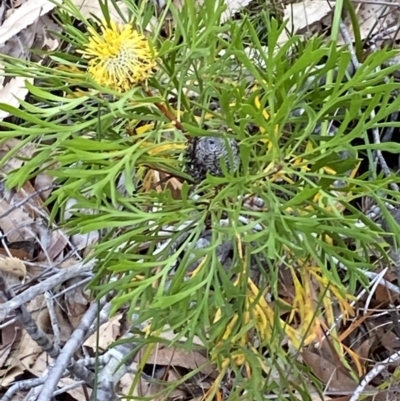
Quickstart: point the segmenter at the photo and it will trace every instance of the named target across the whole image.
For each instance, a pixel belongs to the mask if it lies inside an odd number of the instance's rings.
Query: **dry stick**
[[[82,342],[90,326],[97,317],[99,304],[95,301],[89,308],[83,317],[77,329],[72,333],[71,337],[64,346],[54,365],[50,371],[46,382],[46,386],[44,386],[37,400],[38,401],[49,401],[53,398],[53,394],[57,387],[57,385],[65,370],[70,368],[72,364],[77,364],[72,359],[74,354]]]
[[[93,357],[85,357],[85,359],[81,359],[76,361],[77,364],[88,368],[92,368],[96,366],[102,366],[106,365],[109,361],[111,357],[112,356],[106,353],[104,355]]]
[[[15,309],[15,311],[18,319],[28,334],[48,355],[54,359],[60,354],[60,348],[51,341],[47,335],[37,324],[33,319],[25,306],[21,306]],[[92,385],[94,378],[92,372],[89,371],[81,366],[76,365],[75,361],[71,366],[70,370],[77,376]],[[9,287],[2,273],[0,273],[0,283],[3,287],[3,292],[8,299],[12,298],[16,294]]]
[[[50,225],[51,225],[55,232],[56,231],[60,231],[67,243],[71,249],[69,253],[64,258],[64,260],[69,258],[69,255],[74,255],[77,259],[78,260],[82,260],[82,258],[77,249],[71,242],[68,236],[66,236],[64,232],[54,223],[50,221],[48,214],[42,209],[38,208],[31,204],[30,203],[30,208],[32,208],[37,215],[41,217]]]
[[[0,331],[4,329],[4,328],[13,324],[18,320],[16,317],[13,318],[4,323],[0,325]]]
[[[128,370],[127,365],[130,365],[133,361],[138,351],[133,352],[137,345],[133,340],[134,336],[132,333],[128,332],[121,338],[131,340],[131,341],[116,346],[108,350],[105,355],[110,358],[108,362],[98,373],[98,383],[96,391],[93,391],[90,401],[113,401],[116,397],[114,389],[116,384],[117,384]]]
[[[3,18],[5,14],[6,8],[6,2],[2,2],[1,6],[0,7],[0,26],[2,25],[4,21]]]
[[[354,49],[352,42],[352,40],[346,26],[342,20],[340,22],[340,31],[343,39],[346,44],[348,45],[351,56],[351,59],[355,69],[358,70],[361,66]]]
[[[61,271],[53,276],[17,295],[0,306],[0,321],[3,321],[6,316],[12,311],[23,305],[42,293],[53,289],[65,281],[77,276],[87,271],[91,271],[96,262],[95,259],[87,263],[80,263],[70,268]]]
[[[170,112],[167,107],[163,104],[158,102],[155,102],[154,104],[180,131],[185,132],[185,130],[180,121],[176,118],[174,114]],[[152,91],[144,89],[144,91],[149,97],[153,97],[154,95],[150,92]]]
[[[390,170],[382,154],[381,150],[376,150],[374,151],[379,162],[386,177],[389,177],[391,174]],[[377,128],[373,128],[372,133],[373,131],[373,135],[374,143],[377,144],[381,144],[380,139],[379,132]],[[390,188],[395,191],[399,192],[399,186],[395,183],[390,183]],[[371,113],[371,118],[375,117],[375,113],[373,110]]]
[[[51,356],[54,356],[57,352],[51,341],[45,333],[41,329],[32,318],[30,314],[24,306],[21,306],[17,308],[16,307],[15,312],[19,321],[30,336],[41,348]],[[16,294],[9,288],[8,284],[3,275],[3,273],[0,273],[0,284],[3,288],[3,292],[4,296],[8,299],[12,298]]]
[[[30,314],[24,306],[15,309],[16,314],[23,327],[31,338],[52,358],[56,358],[60,353],[60,348],[52,343],[52,342],[46,334],[36,323],[32,318]],[[68,369],[78,377],[82,379],[87,383],[92,385],[94,381],[94,374],[84,367],[78,365],[74,362],[72,362]],[[8,286],[8,284],[1,272],[0,274],[0,285],[2,285],[4,295],[9,299],[14,296],[13,292]],[[36,384],[40,386],[40,383]]]
[[[0,401],[12,401],[13,396],[19,391],[25,391],[43,385],[46,381],[49,373],[45,373],[42,377],[33,379],[29,379],[17,382],[12,385],[3,396]],[[103,366],[109,362],[111,355],[104,354],[106,355],[98,357],[93,357],[86,359],[77,360],[76,364],[84,367],[91,368],[97,365]],[[69,386],[56,391],[54,394],[55,395],[59,394],[84,383],[85,382],[81,381],[72,384]],[[68,369],[63,374],[69,374]]]
[[[88,336],[92,335],[101,325],[109,320],[109,316],[112,308],[112,304],[113,303],[109,302],[103,305],[102,308],[99,313],[98,321],[92,324],[89,329],[88,332]]]
[[[379,374],[385,369],[387,368],[387,364],[395,361],[400,359],[400,351],[391,356],[381,363],[376,365],[364,378],[354,392],[354,393],[350,399],[350,401],[357,401],[364,391],[367,385]],[[350,36],[347,31],[347,27],[341,22],[340,27],[341,33],[344,40],[349,47],[352,57],[356,59],[356,63],[354,65],[355,69],[359,69],[360,65],[356,57]],[[381,150],[376,150],[376,155],[380,163],[385,176],[389,176],[391,175],[390,171],[382,154]],[[373,133],[374,143],[379,145],[380,141],[379,132],[377,128],[373,128]],[[394,191],[399,191],[397,184],[391,182],[390,186]],[[371,118],[375,118],[375,113],[373,110],[371,113]]]
[[[398,30],[398,26],[396,25],[392,27],[391,27],[376,34],[372,36],[371,41],[376,42],[381,39],[382,39]]]
[[[44,295],[45,297],[48,310],[51,324],[54,336],[54,344],[58,347],[60,344],[60,329],[58,325],[58,321],[54,307],[52,296],[50,292],[46,291]]]
[[[48,376],[44,376],[39,378],[20,381],[12,385],[3,396],[0,401],[12,401],[14,395],[19,391],[25,391],[41,385],[46,381],[47,377]]]
[[[83,381],[79,381],[74,383],[73,383],[58,390],[54,392],[54,396],[56,396],[66,392],[77,387],[84,385],[86,383]]]
[[[58,298],[63,295],[75,289],[76,288],[83,286],[83,284],[90,282],[93,278],[94,277],[87,277],[77,283],[76,283],[61,291],[56,294],[53,294],[52,297],[54,299]]]
[[[340,25],[340,30],[342,37],[344,41],[348,46],[351,56],[352,61],[356,70],[358,70],[361,66],[357,58],[352,42],[350,35],[345,24],[341,20]],[[379,162],[386,177],[389,177],[391,174],[390,170],[383,156],[381,151],[377,149],[374,151],[377,158]],[[379,130],[377,128],[373,128],[372,133],[373,131],[373,137],[375,145],[381,143],[379,134]],[[391,189],[398,192],[399,188],[395,182],[390,184]],[[376,111],[372,110],[370,116],[372,120],[375,116],[375,112]]]
[[[7,216],[15,210],[19,208],[28,202],[34,197],[43,192],[45,192],[51,189],[59,187],[55,185],[49,185],[32,193],[22,200],[23,201],[18,202],[9,209],[0,215],[0,219],[1,219]]]
[[[375,365],[375,367],[369,372],[365,376],[358,387],[355,389],[353,394],[349,401],[358,401],[358,400],[364,391],[367,385],[377,376],[384,370],[386,369],[388,365],[400,360],[400,350],[383,361]]]
[[[397,3],[385,1],[367,0],[352,0],[353,3],[364,4],[371,4],[376,6],[380,5],[383,6],[396,7],[396,8],[400,7],[400,5]],[[333,0],[335,1],[337,0]]]
[[[44,385],[43,383],[42,385],[40,385],[31,389],[24,399],[23,401],[36,401],[39,393]]]

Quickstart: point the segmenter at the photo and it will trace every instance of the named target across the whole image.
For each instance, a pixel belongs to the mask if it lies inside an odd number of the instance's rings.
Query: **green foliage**
[[[283,305],[290,311],[291,306],[279,301],[278,285],[280,270],[285,267],[301,268],[300,261],[313,261],[326,281],[345,297],[365,281],[362,271],[373,265],[368,254],[384,251],[378,241],[379,227],[368,221],[354,205],[366,196],[382,205],[380,191],[396,178],[383,178],[372,170],[362,176],[350,177],[364,153],[378,148],[368,141],[367,130],[384,126],[385,119],[400,106],[400,100],[390,96],[400,86],[389,78],[394,68],[377,69],[392,53],[385,50],[370,55],[353,77],[346,77],[350,53],[317,37],[304,42],[295,36],[279,49],[278,38],[284,28],[266,13],[261,16],[268,31],[268,48],[263,47],[258,37],[258,30],[249,19],[219,25],[222,7],[215,11],[214,0],[209,0],[197,11],[194,0],[186,0],[182,13],[172,8],[176,24],[175,34],[169,38],[158,37],[163,21],[156,27],[154,41],[159,51],[159,69],[146,88],[139,86],[124,95],[99,86],[84,73],[85,63],[75,51],[86,44],[87,32],[72,25],[73,17],[61,8],[57,15],[65,30],[62,36],[68,50],[50,53],[51,65],[47,66],[3,57],[7,74],[36,78],[38,83],[28,86],[33,102],[22,101],[20,110],[1,103],[0,108],[19,118],[19,123],[1,121],[2,139],[17,137],[37,145],[33,158],[7,176],[8,186],[20,186],[43,170],[55,176],[59,185],[48,201],[54,219],[61,220],[67,199],[77,199],[76,209],[90,209],[94,214],[77,213],[73,219],[61,222],[71,233],[101,230],[102,238],[91,256],[99,259],[97,276],[91,287],[98,296],[115,290],[114,311],[125,305],[141,322],[151,318],[151,332],[157,333],[169,324],[178,338],[187,337],[186,346],[190,348],[193,337],[199,336],[222,370],[224,360],[230,359],[237,374],[233,399],[245,388],[249,398],[256,398],[260,391],[269,391],[295,400],[295,389],[309,399],[306,384],[302,385],[302,366],[295,364],[281,344],[285,331],[276,312],[273,331],[274,341],[260,340],[259,354],[236,340],[252,330],[263,338],[256,320],[244,321],[248,277],[252,263],[258,265],[261,275],[260,292],[267,288],[275,300],[276,311]],[[241,143],[241,168],[239,174],[207,178],[195,191],[199,199],[192,198],[190,180],[182,185],[181,199],[175,199],[167,189],[161,193],[147,186],[148,170],[167,172],[184,180],[182,144],[186,141],[185,134],[172,125],[157,103],[164,103],[170,111],[179,110],[179,117],[189,136],[206,134],[205,125],[218,135],[227,130]],[[231,269],[224,268],[217,257],[217,247],[226,243],[233,244]],[[132,1],[129,6],[138,28],[149,21],[149,9],[135,6]],[[333,120],[341,122],[336,135],[316,134],[316,124],[328,124]],[[243,354],[253,373],[252,379],[240,379],[242,368],[235,365],[234,358]],[[265,208],[248,210],[239,199],[253,194],[264,202]],[[207,227],[212,227],[210,245],[203,249],[196,249],[195,244]],[[67,3],[68,10],[85,25],[97,26],[94,20],[88,21]],[[196,260],[202,263],[196,274],[188,275],[188,267]],[[398,153],[398,145],[384,143],[378,149]],[[324,84],[320,81],[335,70],[336,80]],[[224,340],[226,329],[236,315],[240,316]],[[167,145],[162,153],[152,152],[158,144]],[[123,194],[117,188],[120,177],[126,190]],[[0,163],[3,167],[14,154],[9,153]],[[293,116],[293,110],[304,109],[303,115]],[[340,192],[333,186],[338,179],[341,183]],[[213,110],[210,103],[216,103],[221,109]],[[140,131],[145,124],[153,124],[149,129]],[[356,223],[360,219],[366,224],[360,228]],[[234,275],[243,278],[234,285]],[[289,365],[292,372],[290,378],[285,371]],[[317,315],[323,310],[322,296]],[[349,241],[357,251],[349,251]],[[263,365],[270,369],[266,377]],[[221,320],[213,321],[218,312]],[[189,98],[188,90],[196,96]]]

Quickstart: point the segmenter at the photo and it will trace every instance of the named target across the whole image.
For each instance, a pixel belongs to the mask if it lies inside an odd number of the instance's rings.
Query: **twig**
[[[344,41],[348,47],[350,52],[351,58],[353,64],[355,69],[358,70],[361,66],[360,62],[359,62],[355,51],[353,45],[349,32],[346,26],[342,20],[340,22],[340,30],[342,37]]]
[[[343,39],[348,46],[355,69],[358,70],[361,66],[357,58],[352,42],[350,35],[345,24],[341,20],[340,25],[340,29]],[[379,163],[386,177],[390,177],[392,175],[386,161],[383,156],[381,151],[378,149],[374,151]],[[378,145],[381,143],[380,138],[379,131],[376,127],[372,129],[374,143]],[[396,183],[390,183],[390,188],[395,191],[399,192],[399,188]],[[375,112],[373,109],[370,114],[371,121],[375,116]],[[396,25],[396,30],[398,28]]]
[[[382,141],[380,142],[387,142],[392,141],[392,139],[395,127],[394,126],[390,126],[385,132],[382,138]],[[390,121],[398,121],[399,112],[395,112],[390,115]]]
[[[99,327],[104,323],[108,321],[109,319],[110,312],[112,307],[112,303],[108,301],[102,308],[100,312],[99,311],[98,321],[92,324],[89,329],[87,335],[89,336],[94,333],[97,329]]]
[[[86,283],[91,281],[92,279],[92,277],[88,277],[74,284],[52,296],[53,298],[54,299],[59,297],[71,291],[76,288],[81,286]]]
[[[397,286],[382,278],[381,275],[376,273],[365,270],[361,270],[363,274],[372,279],[368,286],[374,286],[375,283],[379,283],[395,293],[400,294],[400,288]],[[327,331],[320,341],[315,344],[315,348],[319,348],[322,346],[322,342],[326,339],[326,335],[331,333],[342,319],[344,314],[340,314],[335,320],[333,324]],[[364,288],[357,296],[356,300],[352,301],[349,306],[354,306],[368,291]],[[339,266],[347,270],[347,266],[346,266],[335,258],[333,258],[337,264]]]
[[[0,306],[0,321],[3,321],[9,313],[28,302],[37,296],[52,289],[65,281],[77,276],[82,273],[87,271],[91,271],[96,262],[95,259],[87,263],[80,263],[68,269],[63,270],[39,284],[31,287],[22,293],[17,295]]]
[[[4,323],[0,325],[0,330],[2,330],[6,327],[10,325],[15,324],[15,323],[18,319],[15,317],[11,319]]]
[[[370,40],[374,42],[384,38],[389,35],[396,32],[398,29],[398,25],[396,24],[395,26],[388,28],[387,29],[377,33],[378,34],[373,35],[371,39]]]
[[[47,353],[52,357],[57,356],[57,347],[55,347],[47,335],[43,331],[36,323],[32,318],[30,314],[26,308],[23,305],[15,309],[16,314],[18,319],[26,331],[35,342]],[[15,296],[14,292],[10,289],[6,280],[0,271],[0,284],[3,288],[3,293],[6,298],[9,299]]]
[[[55,311],[52,297],[51,293],[47,290],[44,295],[46,302],[51,324],[53,330],[54,338],[54,344],[58,347],[60,344],[60,330],[58,324],[58,322]]]
[[[15,210],[19,208],[28,202],[33,198],[39,194],[48,191],[49,189],[53,189],[59,187],[56,185],[49,185],[34,192],[29,195],[25,198],[19,202],[18,202],[12,206],[6,211],[0,215],[0,219],[1,219],[7,216]]]
[[[56,396],[64,393],[70,390],[83,385],[86,383],[83,381],[77,381],[56,391],[55,391],[53,395]]]
[[[396,8],[400,7],[400,4],[395,2],[384,1],[368,0],[352,0],[353,3],[360,4],[371,4],[376,6],[380,5],[383,6],[396,7]],[[337,0],[332,0],[335,1]]]
[[[380,277],[380,274],[368,271],[362,271],[364,275],[372,279],[377,279],[379,284],[385,287],[392,292],[396,294],[400,295],[400,288],[396,285]]]
[[[103,355],[94,357],[89,357],[82,359],[76,361],[77,364],[88,368],[92,368],[97,365],[98,366],[102,366],[106,365],[109,361],[111,357],[112,356],[107,353]]]
[[[60,379],[67,368],[70,369],[70,366],[75,363],[72,358],[74,354],[82,342],[90,326],[97,317],[99,304],[95,301],[89,308],[83,317],[77,329],[72,333],[71,337],[64,346],[54,365],[50,371],[46,382],[46,386],[44,386],[39,396],[37,401],[50,401],[53,397],[54,392]]]
[[[54,344],[47,335],[37,324],[32,318],[25,306],[22,305],[14,310],[17,316],[17,317],[28,334],[46,353],[54,359],[60,354],[60,350],[59,346]],[[81,379],[85,380],[89,384],[93,384],[94,378],[94,374],[85,368],[85,367],[78,365],[73,361],[68,367],[68,369]],[[7,299],[13,298],[15,295],[12,289],[10,289],[2,273],[0,271],[0,284],[3,289],[3,293]]]
[[[367,385],[386,368],[390,364],[400,360],[400,350],[383,361],[375,365],[375,367],[368,373],[365,376],[358,387],[355,390],[352,396],[349,401],[357,401],[360,397],[364,391]]]
[[[383,172],[386,177],[388,177],[392,175],[388,166],[382,154],[381,150],[377,149],[374,152],[381,166]],[[380,144],[381,142],[378,128],[373,128],[372,130],[374,142],[376,144]],[[399,192],[399,186],[395,183],[390,183],[390,188],[395,191]],[[371,113],[371,118],[375,118],[375,113],[373,110]]]
[[[167,107],[163,104],[158,102],[153,103],[175,126],[178,129],[182,132],[186,132],[180,121],[176,118],[174,114],[169,111]],[[144,91],[149,97],[153,97],[154,96],[151,92],[150,90],[144,89]]]
[[[12,401],[13,396],[19,391],[26,391],[43,384],[46,380],[47,378],[48,377],[44,376],[39,378],[31,379],[20,381],[12,385],[6,392],[1,399],[1,401]]]
[[[133,361],[138,351],[133,352],[138,345],[133,340],[134,335],[128,331],[122,338],[131,340],[123,344],[121,344],[107,351],[106,355],[110,358],[108,363],[100,370],[98,377],[98,382],[96,390],[92,392],[91,401],[112,401],[116,399],[114,389],[115,385],[119,382],[122,377],[127,371],[129,366]]]
[[[373,296],[374,296],[377,289],[380,284],[381,281],[387,272],[388,271],[388,267],[386,267],[386,268],[382,270],[370,284],[370,291],[369,289],[368,294],[364,307],[365,307],[364,314],[365,315],[366,315]]]

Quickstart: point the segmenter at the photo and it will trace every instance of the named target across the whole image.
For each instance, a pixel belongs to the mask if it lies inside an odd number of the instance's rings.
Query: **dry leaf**
[[[78,401],[86,400],[86,394],[84,391],[82,386],[78,386],[80,387],[75,387],[70,389],[65,392],[69,395],[73,398]],[[58,388],[62,389],[63,388],[68,386],[72,386],[77,381],[75,380],[67,377],[61,379],[58,384]],[[86,385],[86,391],[90,398],[92,391],[88,386],[87,387]]]
[[[38,377],[42,376],[42,375],[46,370],[49,366],[50,364],[54,363],[54,360],[49,356],[48,356],[46,352],[41,352],[39,356],[37,357],[32,365],[28,370],[33,374]]]
[[[1,386],[6,387],[19,375],[23,373],[33,365],[38,357],[42,352],[41,348],[24,330],[21,337],[21,338],[16,349],[12,351],[6,362],[8,369],[0,369],[0,380]]]
[[[92,232],[81,234],[74,234],[71,238],[71,242],[77,250],[85,249],[84,256],[87,256],[92,250],[92,246],[96,244],[100,237],[99,231],[92,231]],[[94,214],[95,212],[94,210],[82,208],[80,209],[74,206],[77,204],[77,199],[71,198],[67,201],[64,213],[64,219],[67,220],[73,216],[73,212],[78,212],[86,214]]]
[[[122,395],[122,396],[126,396],[130,395],[131,387],[133,382],[135,378],[135,373],[126,373],[121,379],[119,383],[119,389],[118,393]],[[136,387],[133,391],[132,397],[142,397],[147,395],[150,387],[150,383],[141,376]],[[138,367],[137,363],[133,363],[130,367],[132,371],[137,371]]]
[[[5,165],[1,167],[0,171],[5,174],[20,168],[24,164],[23,158],[30,159],[35,151],[35,146],[33,143],[27,144],[21,147],[22,142],[18,139],[14,138],[11,138],[0,144],[0,158],[2,158],[13,149],[14,152],[17,147],[20,147],[14,156],[9,159]]]
[[[38,260],[44,260],[48,257],[53,260],[64,250],[68,243],[68,239],[65,233],[60,229],[52,231],[51,233],[48,233],[52,236],[49,238],[48,245],[46,248],[46,254],[42,253],[38,256]]]
[[[38,326],[46,333],[50,331],[51,327],[50,318],[46,303],[45,298],[43,294],[41,294],[28,303],[27,308],[33,318]]]
[[[30,239],[35,237],[30,229],[29,231],[29,226],[34,225],[33,219],[24,211],[20,209],[15,209],[6,216],[8,217],[0,219],[0,227],[9,242],[15,242]],[[13,207],[4,200],[4,199],[0,199],[0,215],[6,213]]]
[[[4,22],[0,27],[0,45],[4,43],[9,39],[24,29],[28,26],[32,24],[41,16],[45,15],[50,11],[56,7],[56,1],[42,0],[29,0],[14,11],[12,15],[4,21]]]
[[[32,25],[24,29],[20,32],[8,40],[7,42],[0,46],[0,53],[8,55],[8,56],[25,60],[30,58],[31,54],[30,50],[28,50],[32,48],[35,38],[36,34],[36,24],[32,24]],[[5,77],[4,84],[8,83],[12,79],[8,77]]]
[[[108,349],[109,345],[116,341],[116,340],[120,335],[121,324],[120,321],[123,315],[124,314],[118,314],[110,319],[109,321],[100,326],[99,331],[99,338],[97,343],[97,333],[95,333],[88,338],[83,345],[92,349],[92,350],[96,350],[98,346],[102,350]]]
[[[146,364],[180,367],[190,370],[196,369],[200,367],[200,371],[207,376],[216,377],[217,373],[216,366],[210,363],[210,361],[199,352],[193,351],[185,351],[181,349],[172,347],[168,348],[161,348],[156,345],[150,355],[146,360]],[[147,347],[144,347],[135,358],[135,361],[139,363],[145,354]]]
[[[0,257],[0,270],[5,280],[9,286],[16,285],[14,284],[19,284],[25,279],[27,271],[24,263],[20,259],[13,257],[5,257],[7,258]]]
[[[169,341],[175,340],[176,336],[176,333],[167,325],[165,325],[162,332],[160,333],[158,337],[163,339]],[[198,336],[194,336],[192,340],[192,344],[204,347],[204,343],[202,341]],[[187,337],[181,337],[181,342],[183,343],[187,341]]]
[[[27,81],[33,84],[33,80],[34,79],[30,78],[17,77],[10,80],[4,87],[0,89],[0,102],[14,107],[19,108],[20,105],[19,100],[24,100],[28,93],[28,89],[26,88],[25,81]],[[2,120],[10,115],[10,113],[4,110],[0,110],[0,120]]]
[[[349,391],[351,392],[355,390],[358,384],[348,376],[345,375],[340,371],[336,368],[336,366],[317,354],[315,354],[308,350],[304,350],[301,354],[305,363],[310,367],[312,373],[313,373],[326,385],[329,390],[334,391]]]
[[[89,18],[93,15],[103,20],[103,13],[101,9],[100,4],[98,0],[72,0],[72,2],[79,10],[84,17]],[[118,23],[125,23],[120,16],[120,15],[115,8],[113,2],[109,2],[108,7],[109,5],[109,13],[112,20]],[[128,7],[122,1],[116,1],[118,7],[122,14],[128,18],[129,12]]]
[[[357,18],[360,28],[361,41],[365,39],[371,34],[375,34],[398,24],[398,13],[388,12],[389,8],[386,5],[370,3],[363,3],[357,6]],[[346,18],[345,22],[351,38],[354,42],[354,36],[352,23],[351,23],[349,18]],[[345,43],[341,37],[337,44],[341,45]]]
[[[227,9],[222,13],[221,17],[221,21],[224,22],[226,21],[236,13],[248,5],[253,1],[251,0],[225,0],[225,4],[227,5]]]
[[[20,366],[18,364],[7,369],[0,369],[0,385],[3,387],[7,387],[14,381],[16,377],[24,373],[24,369]]]
[[[75,277],[64,282],[63,287],[68,288],[73,287],[64,295],[65,305],[64,310],[66,309],[69,321],[73,328],[76,328],[80,323],[82,316],[87,310],[90,296],[89,291],[86,291],[86,287],[87,283],[81,283],[83,278],[79,275]],[[69,268],[79,262],[71,258],[66,260],[60,264],[60,268]]]
[[[8,344],[8,345],[1,349],[0,352],[0,367],[4,367],[4,365],[6,361],[10,354],[12,348],[12,344]]]
[[[50,195],[52,191],[52,189],[51,189],[44,191],[44,189],[49,187],[49,186],[53,184],[55,177],[53,177],[46,173],[39,173],[35,178],[35,180],[34,185],[36,190],[40,192],[39,195],[42,200],[47,200]]]
[[[81,321],[82,316],[84,315],[87,310],[89,301],[87,296],[84,293],[85,288],[86,284],[76,287],[69,291],[65,295],[65,302],[68,313],[68,317],[71,324],[73,328],[77,328]],[[69,280],[64,283],[66,288],[73,287],[77,284],[82,281],[82,277],[76,277]]]
[[[44,48],[48,50],[52,50],[56,49],[59,45],[60,41],[58,37],[53,37],[50,31],[60,33],[62,32],[62,28],[51,19],[48,15],[43,15],[45,16],[40,17],[35,25],[36,34],[34,42],[32,47],[36,49],[42,49]]]
[[[25,330],[24,330],[22,335],[21,340],[19,347],[17,351],[17,358],[25,368],[27,368],[33,365],[37,358],[42,352],[41,347],[29,336]]]
[[[306,28],[310,31],[313,25],[320,22],[333,12],[334,3],[331,4],[327,1],[322,2],[313,0],[305,0],[299,3],[288,4],[285,8],[284,13],[284,20],[288,20],[286,27],[288,31],[294,34],[299,33],[305,33]],[[277,41],[281,44],[288,40],[288,37],[284,30]]]
[[[400,340],[394,332],[390,331],[386,331],[379,337],[380,339],[381,345],[387,349],[390,353],[395,353],[396,351],[397,353],[400,348]],[[371,338],[371,342],[372,344],[372,340]]]
[[[67,319],[66,315],[58,303],[56,303],[55,306],[55,310],[56,318],[60,333],[60,342],[61,344],[65,344],[70,338],[73,331],[73,328],[69,320],[70,319]]]
[[[27,260],[31,259],[32,255],[29,251],[21,249],[16,249],[12,248],[13,244],[8,244],[8,249],[6,249],[2,247],[0,247],[0,255],[9,257],[10,253],[12,257],[15,257],[21,260]]]
[[[99,240],[100,236],[100,235],[99,231],[91,231],[91,232],[84,234],[75,234],[71,236],[71,242],[73,246],[74,244],[75,249],[79,251],[85,249],[84,256],[85,258],[93,249],[93,245],[97,244]]]
[[[11,324],[2,329],[2,347],[0,353],[0,367],[6,367],[6,362],[8,359],[13,347],[16,342],[20,340],[21,334],[22,332],[20,328],[20,323],[18,322],[15,324]]]
[[[15,323],[8,324],[4,327],[2,328],[1,333],[1,348],[7,345],[12,344],[19,342],[22,334],[22,326],[20,322],[19,321],[15,321]]]

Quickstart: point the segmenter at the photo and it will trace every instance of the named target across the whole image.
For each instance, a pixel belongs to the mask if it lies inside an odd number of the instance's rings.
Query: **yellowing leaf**
[[[262,139],[261,142],[266,143],[268,143],[268,151],[270,151],[271,150],[273,145],[272,142],[270,142],[268,138],[264,138],[266,139]],[[260,100],[258,96],[256,96],[255,99],[255,105],[257,109],[261,110],[261,105]],[[263,109],[262,112],[263,116],[266,121],[269,120],[270,116],[266,109]],[[274,133],[277,137],[279,133],[279,126],[276,126],[274,132]],[[263,127],[259,127],[261,133],[264,134],[266,131]]]
[[[136,133],[140,135],[141,135],[153,130],[155,126],[154,122],[149,124],[146,124],[135,129]]]
[[[186,149],[187,145],[183,143],[167,143],[163,144],[155,145],[150,142],[144,142],[139,146],[142,148],[148,148],[148,149],[147,153],[152,156],[171,150],[177,150],[181,149],[182,150]]]
[[[198,274],[198,273],[202,268],[206,262],[208,257],[208,255],[206,255],[196,268],[195,270],[191,272],[191,276],[193,277]]]

